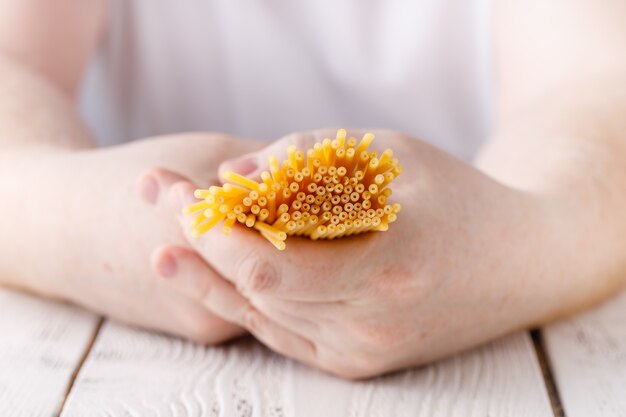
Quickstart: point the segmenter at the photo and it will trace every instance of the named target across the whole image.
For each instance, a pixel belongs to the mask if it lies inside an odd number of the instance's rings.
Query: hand
[[[566,283],[558,280],[559,264],[554,262],[546,245],[553,232],[545,221],[546,210],[539,197],[500,185],[471,166],[422,142],[394,132],[376,131],[375,149],[391,148],[406,170],[392,185],[391,201],[401,203],[403,208],[389,230],[330,241],[314,241],[288,237],[286,251],[280,252],[254,231],[235,226],[231,236],[224,236],[218,226],[199,238],[189,238],[188,218],[181,223],[189,241],[212,268],[235,285],[248,298],[238,304],[206,303],[216,314],[242,325],[268,346],[276,351],[345,377],[365,377],[430,361],[561,313],[567,304]],[[267,154],[284,155],[284,151],[292,142],[301,149],[335,133],[323,131],[289,136],[257,154],[259,165],[264,164]],[[178,183],[175,189],[183,195],[178,208],[192,201],[193,184]],[[233,287],[222,281],[212,293],[214,300],[224,296],[232,299]],[[224,163],[222,169],[238,170],[240,162],[236,160]],[[249,155],[245,160],[250,172]]]
[[[27,275],[42,281],[30,284],[30,289],[53,296],[70,300],[111,317],[130,323],[168,332],[209,343],[217,343],[243,333],[242,329],[217,317],[188,295],[189,291],[217,279],[215,272],[209,270],[202,276],[187,273],[186,268],[200,257],[185,246],[180,229],[170,211],[155,203],[167,201],[166,189],[182,178],[164,169],[154,169],[150,167],[160,166],[179,171],[207,185],[216,181],[214,173],[223,159],[254,149],[257,144],[220,135],[196,134],[182,134],[161,138],[153,138],[115,148],[67,153],[56,152],[40,156],[30,174],[41,184],[29,191],[31,201],[23,201],[28,221],[20,222],[25,230],[30,228],[37,238],[36,252],[24,253],[20,265],[34,267]],[[181,244],[175,256],[185,258],[186,262],[177,268],[164,256],[150,264],[150,253],[164,241]],[[169,278],[163,279],[153,273],[153,267]]]

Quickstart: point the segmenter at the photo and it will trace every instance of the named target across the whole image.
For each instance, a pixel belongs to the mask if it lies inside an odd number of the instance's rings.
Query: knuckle
[[[397,324],[392,326],[388,324],[376,324],[357,322],[352,327],[352,333],[357,341],[363,348],[363,350],[380,354],[392,352],[399,349],[409,341],[410,336],[410,332],[401,325]]]
[[[235,266],[236,284],[241,290],[256,291],[263,291],[275,288],[279,285],[280,279],[278,271],[274,263],[270,260],[260,254],[255,252],[251,252],[239,260]]]
[[[429,280],[421,278],[413,269],[406,265],[400,264],[386,265],[381,268],[375,273],[369,276],[365,285],[371,295],[382,302],[386,301],[395,304],[404,300],[419,298],[428,292]]]

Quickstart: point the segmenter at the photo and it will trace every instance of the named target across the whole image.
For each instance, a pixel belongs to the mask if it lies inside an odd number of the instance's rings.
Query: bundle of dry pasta
[[[313,239],[332,239],[372,231],[386,231],[390,223],[395,221],[401,205],[386,203],[392,192],[388,185],[402,172],[402,167],[389,148],[379,156],[376,152],[368,152],[368,148],[374,138],[374,134],[366,133],[358,144],[354,137],[346,138],[346,131],[340,128],[334,140],[328,138],[304,152],[298,151],[294,145],[288,148],[288,159],[280,164],[274,156],[269,158],[269,171],[261,172],[261,182],[228,171],[223,176],[232,183],[195,190],[195,197],[202,200],[185,208],[183,212],[187,214],[198,212],[192,221],[193,234],[199,236],[224,220],[223,231],[229,235],[234,224],[238,222],[258,231],[279,250],[284,250],[287,236],[304,236]]]

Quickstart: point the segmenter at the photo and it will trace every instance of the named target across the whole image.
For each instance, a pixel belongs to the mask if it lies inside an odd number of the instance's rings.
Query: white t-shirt
[[[266,140],[276,139],[287,133],[326,127],[386,128],[403,131],[430,142],[465,159],[471,159],[489,132],[492,96],[488,0],[321,0],[315,1],[235,0],[112,0],[105,35],[85,79],[82,95],[82,111],[102,145],[110,145],[146,136],[185,131],[217,131]]]

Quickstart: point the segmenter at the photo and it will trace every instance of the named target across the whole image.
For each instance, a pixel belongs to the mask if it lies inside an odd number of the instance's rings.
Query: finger
[[[332,322],[341,315],[345,314],[345,308],[343,302],[307,302],[287,300],[272,296],[258,295],[253,295],[250,299],[251,304],[263,312],[267,307],[279,313],[292,316],[296,318],[305,319],[318,323],[325,324]]]
[[[250,300],[251,305],[267,317],[290,331],[300,336],[312,338],[317,340],[320,334],[320,326],[315,320],[316,316],[307,317],[297,316],[288,311],[280,309],[275,306],[276,299],[265,297],[252,297]]]
[[[230,281],[242,292],[266,294],[281,298],[304,301],[326,302],[346,300],[357,296],[365,287],[363,283],[369,276],[365,273],[367,252],[362,249],[364,237],[357,237],[338,241],[314,242],[298,238],[289,239],[286,250],[279,252],[259,234],[242,226],[236,225],[229,236],[224,236],[219,228],[214,228],[199,237],[191,236],[188,220],[183,220],[181,225],[184,229],[188,241],[218,273]],[[375,265],[368,265],[375,274]]]
[[[286,329],[280,325],[274,322],[256,310],[252,309],[245,315],[244,325],[249,332],[253,334],[256,338],[268,347],[276,352],[311,365],[315,365],[317,354],[315,346],[312,342]]]
[[[364,282],[371,274],[375,275],[377,266],[369,262],[375,241],[380,236],[363,235],[332,241],[316,242],[305,239],[293,238],[289,240],[286,250],[277,253],[276,249],[259,234],[236,224],[230,236],[225,237],[218,226],[199,237],[191,236],[193,215],[179,215],[182,229],[188,241],[219,274],[233,283],[241,291],[265,293],[288,299],[307,301],[339,301],[356,297],[359,291],[365,287]],[[170,205],[176,213],[181,213],[182,208],[197,201],[193,195],[195,188],[193,184],[184,181],[175,183],[169,189]]]
[[[159,197],[163,195],[163,190],[167,191],[174,183],[182,181],[188,181],[187,178],[175,172],[159,167],[147,170],[140,175],[137,181],[137,191],[138,193],[144,201],[150,204],[155,204],[159,201]]]
[[[160,314],[164,310],[168,313],[156,321],[153,327],[186,337],[197,342],[208,344],[218,344],[246,333],[245,329],[221,318],[211,312],[196,300],[188,296],[188,291],[180,291],[173,284],[175,277],[160,280],[159,291],[161,301],[158,305]],[[159,270],[167,269],[172,272],[172,267],[160,261]],[[155,313],[149,316],[156,317],[160,315]]]
[[[286,150],[288,146],[306,142],[305,141],[306,134],[296,134],[286,136],[257,151],[235,158],[222,162],[217,170],[221,181],[226,182],[223,174],[227,171],[233,171],[251,178],[260,177],[261,172],[268,169],[269,165],[268,160],[269,156],[274,156],[281,160],[285,158],[287,154]]]
[[[242,323],[246,312],[250,307],[248,302],[231,284],[220,277],[198,254],[187,248],[171,245],[167,245],[157,248],[153,253],[151,262],[155,272],[160,276],[168,279],[172,286],[188,297],[199,302],[206,308],[218,316],[230,322],[240,324]]]
[[[173,306],[169,308],[171,315],[175,318],[174,323],[169,330],[170,332],[181,335],[203,344],[218,344],[232,339],[247,333],[244,328],[221,318],[196,301],[181,294],[177,294],[178,296]],[[172,296],[170,289],[170,298]]]
[[[257,171],[259,164],[259,151],[257,151],[235,158],[222,162],[218,168],[218,172],[220,175],[220,179],[223,183],[226,181],[222,174],[226,171],[232,171],[245,176],[252,176]]]
[[[325,362],[321,356],[324,348],[339,351],[345,350],[353,341],[345,327],[345,323],[337,322],[351,316],[342,303],[316,303],[287,301],[268,297],[253,296],[250,300],[251,304],[260,312],[270,319],[292,332],[305,338],[315,341],[318,354],[318,363]]]
[[[313,146],[316,141],[320,141],[327,137],[334,138],[338,129],[323,129],[317,131],[294,133],[283,137],[273,142],[267,146],[255,152],[250,153],[237,158],[224,161],[218,168],[219,175],[222,182],[226,182],[223,173],[226,171],[233,171],[251,178],[260,178],[261,172],[269,170],[269,157],[274,156],[280,161],[287,159],[287,149],[292,145],[296,147],[300,152]]]
[[[363,319],[355,316],[354,309],[348,308],[342,303],[315,303],[286,301],[272,297],[252,296],[250,302],[254,308],[275,322],[296,334],[315,341],[318,353],[318,362],[324,362],[321,356],[323,348],[339,351],[345,350],[352,347],[355,342],[351,329],[355,322],[359,322]]]

